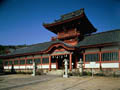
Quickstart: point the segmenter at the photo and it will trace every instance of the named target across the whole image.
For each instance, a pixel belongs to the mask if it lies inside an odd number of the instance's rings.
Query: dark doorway
[[[56,62],[57,67],[55,68],[60,69],[64,69],[64,59],[66,58],[68,61],[68,65],[69,63],[69,55],[60,55],[56,56],[53,56],[52,59],[52,63],[55,63]],[[68,67],[69,69],[69,64]]]
[[[65,59],[62,58],[60,58],[56,61],[58,61],[58,69],[64,69],[64,64],[63,60]]]

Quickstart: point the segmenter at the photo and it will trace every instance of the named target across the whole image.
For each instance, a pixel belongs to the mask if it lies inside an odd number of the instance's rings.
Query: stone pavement
[[[12,90],[14,88],[23,87],[24,86],[31,85],[42,82],[52,80],[50,79],[54,79],[58,77],[58,76],[47,75],[43,75],[32,77],[34,76],[28,75],[2,75],[4,76],[0,76],[0,90],[7,90],[11,89]]]
[[[18,78],[13,78],[9,77],[12,79],[10,79],[8,78],[2,81],[0,81],[0,86],[1,84],[5,85],[6,83],[5,81],[7,81],[7,85],[5,86],[7,87],[14,83],[15,83],[17,84],[14,84],[19,86],[14,86],[10,88],[2,89],[0,90],[120,90],[120,78],[106,77],[92,77],[94,78],[86,76],[82,77],[76,77],[72,76],[69,78],[64,78],[56,76],[50,76],[44,75],[42,76],[35,76],[37,77],[26,76],[20,77],[20,75],[17,83],[17,79]],[[10,81],[11,80],[11,83]]]

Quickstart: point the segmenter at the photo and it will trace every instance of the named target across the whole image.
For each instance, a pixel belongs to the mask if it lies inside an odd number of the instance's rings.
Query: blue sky
[[[120,1],[118,0],[0,0],[0,44],[3,45],[18,45],[27,44],[27,45],[45,42],[50,40],[52,36],[56,36],[55,34],[45,29],[42,25],[43,22],[52,22],[56,19],[60,19],[60,15],[68,13],[78,9],[83,8],[85,9],[85,12],[88,18],[98,31],[96,32],[101,32],[110,30],[119,29],[120,29]]]

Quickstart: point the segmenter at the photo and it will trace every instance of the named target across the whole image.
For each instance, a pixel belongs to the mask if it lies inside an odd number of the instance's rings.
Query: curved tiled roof
[[[64,46],[69,47],[74,47],[70,45],[63,42],[59,40],[55,40],[57,41],[53,41],[41,43],[28,46],[28,47],[17,49],[14,51],[6,55],[2,55],[4,56],[8,56],[21,54],[32,53],[38,52],[46,50],[52,45],[58,43],[64,44]]]
[[[87,46],[92,45],[102,44],[109,43],[113,43],[120,42],[120,29],[116,29],[118,30],[115,30],[104,32],[99,33],[84,37],[84,39],[77,44],[77,47]]]
[[[112,43],[120,42],[120,29],[116,29],[118,30],[114,30],[100,33],[89,35],[91,36],[85,36],[83,40],[79,42],[76,46],[72,46],[59,40],[53,41],[42,43],[31,45],[27,47],[23,48],[17,49],[14,51],[6,55],[1,55],[4,56],[10,56],[17,55],[22,54],[20,55],[28,53],[33,53],[47,50],[51,45],[59,43],[62,44],[67,47],[74,48],[76,47],[79,48],[93,45],[93,46],[101,44]]]

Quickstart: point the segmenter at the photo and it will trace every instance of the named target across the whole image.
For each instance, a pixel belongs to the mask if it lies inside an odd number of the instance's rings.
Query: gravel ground
[[[6,75],[0,76],[0,90],[13,90],[13,88],[24,87],[22,86],[33,85],[34,84],[43,82],[51,80],[57,78],[58,76],[45,75],[41,75],[33,77],[34,76],[29,75],[15,74],[17,75],[13,74],[15,75]]]
[[[6,84],[6,80],[7,82],[6,88],[7,87],[11,85],[12,84],[17,85],[19,86],[15,87],[10,86],[13,88],[1,89],[2,90],[120,90],[120,78],[106,77],[86,77],[88,76],[82,77],[73,77],[73,76],[69,78],[65,78],[54,76],[49,76],[45,75],[43,76],[39,76],[33,77],[29,75],[25,76],[27,75],[12,75],[10,76],[3,76],[5,79],[1,81],[0,82],[0,89],[1,87],[1,86]],[[1,79],[1,75],[0,77]],[[17,80],[18,78],[18,82]],[[8,78],[5,78],[6,77]]]

